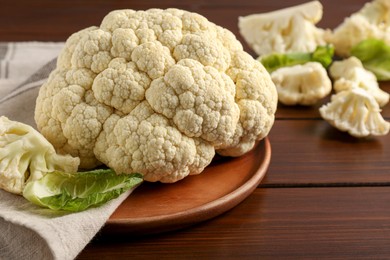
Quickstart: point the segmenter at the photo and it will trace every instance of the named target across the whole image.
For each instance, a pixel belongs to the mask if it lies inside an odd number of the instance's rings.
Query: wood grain
[[[344,132],[341,132],[328,124],[326,121],[318,119],[310,120],[277,120],[274,125],[270,134],[270,139],[272,147],[272,158],[269,170],[262,184],[266,186],[281,185],[357,185],[369,184],[372,185],[380,183],[390,184],[390,140],[389,136],[376,137],[365,139],[357,139]]]
[[[98,255],[100,259],[167,259],[171,258],[180,259],[297,259],[387,259],[390,254],[390,210],[388,206],[390,202],[390,187],[366,187],[346,188],[337,188],[290,188],[274,189],[264,188],[258,189],[242,203],[232,210],[212,220],[181,231],[141,238],[129,233],[127,237],[113,238],[99,234],[97,239],[80,254],[78,260],[95,259]]]
[[[66,0],[55,1],[45,0],[33,1],[23,0],[13,1],[1,0],[0,17],[0,41],[19,41],[32,40],[63,41],[72,33],[83,28],[94,25],[98,25],[105,14],[112,10],[126,8],[140,10],[152,8],[166,8],[175,7],[197,12],[205,16],[210,20],[229,29],[238,36],[237,17],[259,12],[271,11],[279,8],[307,2],[303,0],[279,1],[235,1],[231,0],[227,1],[206,1],[208,0],[196,1],[187,0],[179,1],[175,0],[161,1],[150,0],[146,1],[137,1],[133,0],[123,1],[119,0],[107,1],[101,0],[97,1],[89,0],[80,1],[74,0],[64,1]],[[359,9],[367,1],[361,0],[347,1],[329,0],[323,3],[324,9],[324,15],[322,20],[318,25],[325,28],[333,28],[343,21],[345,16]]]

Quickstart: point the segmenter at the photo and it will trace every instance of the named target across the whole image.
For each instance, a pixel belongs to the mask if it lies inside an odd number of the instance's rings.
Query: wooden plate
[[[241,202],[254,191],[264,176],[268,168],[271,156],[271,147],[269,141],[266,137],[251,151],[243,156],[236,158],[218,157],[199,175],[190,176],[179,182],[172,184],[150,183],[145,182],[139,187],[120,205],[107,222],[103,229],[103,233],[124,233],[135,236],[153,233],[158,233],[182,228],[217,216],[232,208]]]

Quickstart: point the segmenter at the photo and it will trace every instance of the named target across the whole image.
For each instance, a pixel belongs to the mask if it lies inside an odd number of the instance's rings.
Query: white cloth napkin
[[[100,207],[87,210],[79,213],[61,214],[35,206],[22,197],[0,190],[0,259],[12,260],[27,259],[32,260],[61,259],[74,259],[103,226],[114,211],[130,193],[130,191]],[[23,42],[19,43],[0,43],[0,116],[5,114],[9,119],[26,123],[34,127],[36,126],[33,118],[35,103],[39,88],[47,78],[50,72],[55,68],[57,56],[64,43]]]

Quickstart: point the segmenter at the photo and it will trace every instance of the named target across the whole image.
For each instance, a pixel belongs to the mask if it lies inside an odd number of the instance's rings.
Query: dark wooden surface
[[[133,234],[123,237],[112,237],[100,232],[77,259],[131,259],[135,258],[216,259],[234,258],[317,259],[390,259],[390,136],[358,140],[329,126],[318,114],[319,105],[311,107],[293,107],[279,106],[275,124],[269,136],[272,147],[272,160],[266,178],[250,197],[234,209],[214,219],[183,230],[145,237],[137,237]],[[204,15],[210,20],[229,29],[243,42],[237,31],[237,16],[267,11],[305,2],[301,0],[288,1],[284,0],[262,1],[243,0],[193,1],[176,0],[158,1],[154,0],[132,1],[51,1],[47,0],[29,1],[10,1],[0,0],[0,41],[63,41],[73,32],[91,25],[97,25],[109,10],[127,8],[138,9],[175,7],[197,12]],[[324,16],[319,25],[324,28],[333,28],[342,21],[344,17],[361,8],[366,0],[323,0]],[[390,120],[390,105],[386,105],[382,113],[386,119]],[[383,89],[390,93],[390,83],[380,83]],[[243,43],[248,53],[254,53]]]

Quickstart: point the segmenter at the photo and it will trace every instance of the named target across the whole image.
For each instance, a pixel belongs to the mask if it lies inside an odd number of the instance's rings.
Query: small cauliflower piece
[[[375,136],[379,136],[388,134],[390,127],[390,123],[384,120],[380,113],[380,108],[373,96],[363,89],[359,88],[352,88],[352,89],[339,92],[338,94],[332,95],[331,102],[322,106],[319,110],[322,117],[332,125],[342,131],[346,131],[351,135],[359,138],[373,135]]]
[[[297,65],[289,67],[283,67],[271,73],[271,77],[277,88],[279,101],[286,105],[313,105],[330,93],[332,89],[332,85],[325,68],[319,62],[309,62],[303,65]]]
[[[348,57],[352,48],[363,40],[371,38],[384,40],[388,44],[390,44],[390,0],[375,0],[365,4],[362,9],[348,17],[338,26],[332,31],[327,31],[324,37],[327,42],[334,45],[336,54],[342,57]]]
[[[238,25],[241,34],[250,47],[260,56],[275,53],[302,52],[313,52],[318,45],[326,45],[323,37],[324,31],[314,25],[321,20],[323,12],[322,6],[319,1],[311,1],[311,2],[266,13],[254,14],[243,17],[239,17],[239,21]]]
[[[80,168],[93,168],[101,164],[106,164],[117,172],[130,174],[135,171],[143,174],[145,181],[175,182],[191,174],[198,174],[210,163],[216,152],[228,156],[240,156],[253,148],[256,142],[267,135],[273,125],[277,102],[276,88],[264,67],[244,51],[240,43],[231,32],[210,22],[201,15],[177,9],[151,9],[146,11],[120,10],[110,12],[98,27],[90,27],[74,34],[68,39],[59,57],[56,68],[40,89],[36,103],[35,120],[40,131],[54,146],[58,152],[80,157]]]
[[[354,88],[361,88],[365,90],[372,95],[378,103],[380,107],[385,106],[389,101],[389,97],[390,95],[386,92],[380,89],[378,82],[375,75],[369,71],[364,68],[361,61],[355,57],[351,57],[341,61],[335,61],[331,66],[329,70],[331,76],[334,80],[334,88],[336,92],[347,90]]]
[[[12,193],[21,195],[26,184],[31,181],[37,180],[44,176],[46,173],[56,171],[73,172],[77,172],[78,167],[80,160],[69,155],[63,155],[57,154],[54,148],[40,133],[30,126],[22,123],[10,120],[4,116],[0,116],[0,188]]]

